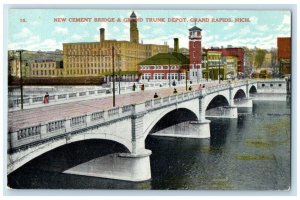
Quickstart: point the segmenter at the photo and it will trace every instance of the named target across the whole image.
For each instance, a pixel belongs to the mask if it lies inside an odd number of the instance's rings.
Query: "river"
[[[170,138],[170,137],[148,136],[146,140],[146,148],[151,150],[152,154],[150,158],[152,179],[148,181],[137,183],[92,177],[79,176],[61,173],[66,169],[79,163],[113,152],[120,152],[124,150],[122,146],[112,142],[102,141],[87,141],[62,147],[45,154],[25,165],[8,176],[8,186],[14,188],[40,188],[63,189],[125,189],[158,190],[176,190],[180,189],[189,190],[289,190],[291,183],[291,157],[290,104],[284,101],[266,101],[254,100],[252,109],[239,109],[238,119],[229,119],[211,118],[211,139]],[[169,128],[169,131],[193,131],[186,122]]]

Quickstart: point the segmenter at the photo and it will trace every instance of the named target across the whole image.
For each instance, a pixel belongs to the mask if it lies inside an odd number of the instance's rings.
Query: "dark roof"
[[[195,26],[190,29],[188,30],[190,31],[194,31],[198,30],[202,31],[202,29],[198,28],[200,27]]]
[[[181,53],[177,53],[173,52],[174,53],[160,53],[153,56],[145,60],[138,64],[141,65],[160,65],[177,64],[189,64],[189,58]]]
[[[137,17],[135,13],[134,14],[134,10],[130,16],[130,18],[136,18]]]

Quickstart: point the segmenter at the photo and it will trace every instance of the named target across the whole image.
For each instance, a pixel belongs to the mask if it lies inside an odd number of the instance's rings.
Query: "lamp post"
[[[114,61],[114,46],[112,46],[112,63],[113,77],[113,107],[115,107],[115,76]]]
[[[220,64],[221,60],[221,56],[220,54],[219,61],[219,66],[218,73],[219,85],[221,83],[220,74]]]
[[[22,69],[22,53],[26,50],[21,49],[16,51],[19,53],[19,57],[20,71],[20,82],[21,98],[21,109],[23,109],[23,84]]]
[[[170,59],[171,53],[169,53],[169,61],[168,59],[169,63],[169,87],[171,87],[171,76],[170,71],[171,73],[170,66]]]
[[[188,89],[188,79],[187,81],[189,69],[189,64],[187,64],[186,75],[186,92]]]

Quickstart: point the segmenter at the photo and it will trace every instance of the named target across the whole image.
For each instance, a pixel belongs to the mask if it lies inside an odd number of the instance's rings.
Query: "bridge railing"
[[[117,107],[106,110],[97,110],[91,113],[87,113],[79,116],[72,116],[71,118],[57,119],[53,121],[48,121],[41,124],[33,124],[27,127],[26,126],[18,129],[11,128],[9,132],[10,136],[10,142],[11,148],[15,148],[24,145],[49,138],[67,134],[72,133],[84,128],[119,119],[125,117],[131,116],[143,111],[148,110],[162,106],[169,105],[186,101],[190,99],[197,98],[205,94],[227,89],[231,86],[228,84],[225,84],[198,90],[173,95],[161,98],[153,99],[144,102],[139,104],[129,105],[125,105],[121,107]],[[74,92],[67,94],[61,94],[60,98],[70,98],[70,96],[75,97],[75,93]],[[100,91],[92,92],[88,91],[85,95],[94,95]],[[76,93],[76,97],[80,95],[79,93]],[[84,96],[84,93],[80,94]]]
[[[111,94],[112,93],[111,89],[99,89],[95,90],[81,91],[65,93],[60,93],[53,95],[49,95],[49,99],[50,103],[52,102],[56,102],[72,100],[78,98],[86,98],[95,96],[99,96],[101,97],[107,94]],[[44,96],[37,96],[33,97],[24,97],[23,100],[23,105],[26,106],[34,105],[43,104]],[[21,103],[21,98],[17,98],[15,99],[9,99],[9,108],[11,108],[20,107]],[[132,86],[129,86],[125,87],[121,87],[121,89],[122,93],[127,92],[133,92],[132,90]]]

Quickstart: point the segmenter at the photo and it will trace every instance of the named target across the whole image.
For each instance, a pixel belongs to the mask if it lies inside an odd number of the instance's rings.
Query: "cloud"
[[[240,35],[245,35],[251,32],[249,26],[247,26],[245,27],[240,29],[239,32]]]
[[[69,32],[67,27],[55,27],[54,33],[55,32],[56,33],[63,34],[67,34]]]
[[[283,31],[287,29],[287,27],[290,33],[291,21],[291,16],[289,15],[284,15],[282,20],[281,22],[276,28],[277,31]]]
[[[77,34],[73,34],[71,37],[71,38],[74,42],[82,40],[83,37],[81,35]]]
[[[256,29],[259,31],[265,32],[268,31],[270,29],[267,25],[263,25],[259,26],[257,24]]]
[[[250,22],[253,24],[257,24],[258,20],[258,17],[254,16],[251,16],[250,18]]]
[[[26,27],[24,27],[20,32],[15,35],[17,39],[18,38],[19,39],[26,38],[30,37],[32,34],[31,30]]]
[[[224,27],[224,31],[225,30],[231,29],[234,25],[234,23],[232,22],[230,22],[227,24],[228,25]]]

